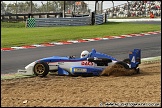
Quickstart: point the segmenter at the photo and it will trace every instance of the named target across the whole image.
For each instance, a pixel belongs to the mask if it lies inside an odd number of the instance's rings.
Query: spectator
[[[133,17],[152,17],[150,18],[157,17],[162,17],[160,16],[161,14],[161,1],[131,1],[133,2],[128,2],[128,5],[126,2],[125,4],[114,7],[114,11],[113,10],[113,8],[107,10],[107,11],[110,17],[111,14],[112,16],[113,18],[113,15],[117,15],[116,17],[124,17],[128,16]],[[114,14],[112,13],[114,12]]]
[[[154,18],[154,16],[153,12],[150,12],[150,18]]]

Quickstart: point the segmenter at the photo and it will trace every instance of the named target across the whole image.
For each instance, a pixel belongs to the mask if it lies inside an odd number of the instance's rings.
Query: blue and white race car
[[[86,50],[81,53],[81,57],[80,58],[76,58],[73,56],[68,56],[64,57],[58,56],[54,56],[40,59],[35,61],[31,63],[25,67],[25,70],[18,70],[18,73],[26,75],[34,75],[44,77],[50,72],[56,72],[59,74],[57,75],[61,75],[84,76],[91,75],[95,76],[99,76],[106,67],[111,65],[118,64],[122,65],[124,68],[129,69],[133,69],[137,71],[138,74],[139,72],[139,67],[138,67],[141,62],[141,50],[139,49],[135,49],[129,53],[129,58],[125,59],[122,61],[120,61],[113,57],[109,55],[102,53],[98,52],[94,49],[93,48],[91,52],[86,51]]]

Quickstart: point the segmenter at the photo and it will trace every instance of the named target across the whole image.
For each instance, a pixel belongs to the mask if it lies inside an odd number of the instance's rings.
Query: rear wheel
[[[131,64],[131,60],[128,58],[127,58],[122,61],[129,64]],[[137,66],[135,68],[131,68],[133,69],[139,74],[140,73],[140,69],[138,67],[138,63]]]
[[[93,75],[93,73],[85,73],[80,76],[84,77],[92,77]]]
[[[121,65],[119,66],[126,68],[124,69],[129,69],[129,67],[126,63],[122,61],[119,61],[114,64]]]
[[[138,67],[136,70],[137,74],[140,74],[140,69]]]
[[[131,64],[131,60],[128,58],[127,58],[122,61],[129,64]]]
[[[43,62],[39,63],[36,63],[34,67],[34,73],[36,76],[45,77],[49,72],[49,67],[47,63]]]

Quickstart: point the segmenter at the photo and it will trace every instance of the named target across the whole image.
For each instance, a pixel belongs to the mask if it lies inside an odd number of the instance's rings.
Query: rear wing
[[[131,62],[131,68],[135,68],[138,67],[139,64],[141,64],[141,49],[134,49],[134,50],[129,52],[129,58]]]

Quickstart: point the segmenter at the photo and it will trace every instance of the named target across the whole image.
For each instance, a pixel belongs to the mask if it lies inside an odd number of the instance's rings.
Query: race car
[[[133,69],[139,73],[139,67],[138,67],[141,62],[141,50],[139,49],[134,49],[134,50],[129,52],[129,56],[128,58],[123,60],[124,61],[120,61],[113,57],[109,55],[102,53],[98,52],[94,49],[93,48],[91,52],[89,52],[86,50],[81,52],[81,57],[76,58],[75,56],[67,56],[63,57],[59,56],[54,56],[40,59],[35,61],[31,63],[25,67],[25,70],[18,70],[19,75],[20,74],[29,75],[34,75],[42,77],[44,77],[49,74],[47,73],[57,72],[58,75],[62,75],[81,76],[100,76],[101,72],[108,66],[114,65],[115,64],[119,64],[123,66],[124,68],[129,69]]]

